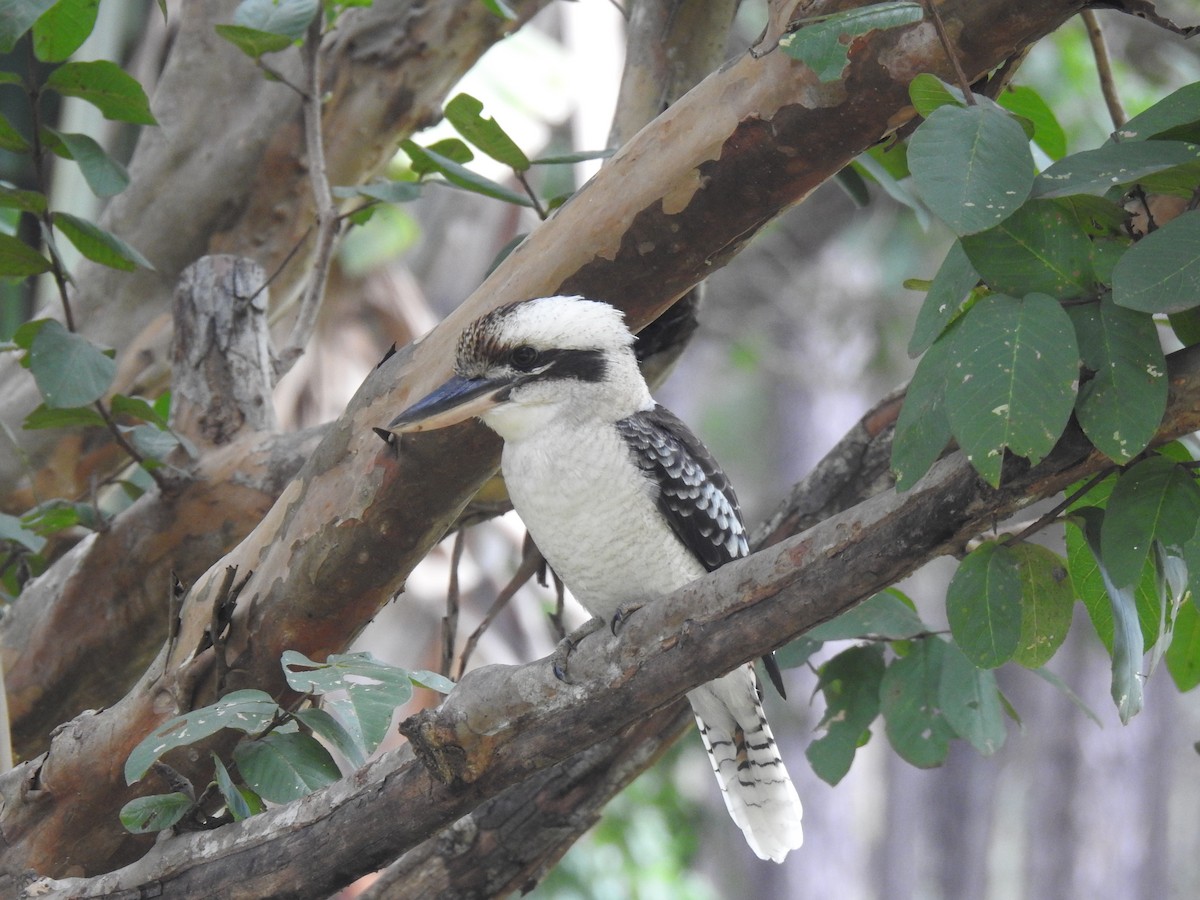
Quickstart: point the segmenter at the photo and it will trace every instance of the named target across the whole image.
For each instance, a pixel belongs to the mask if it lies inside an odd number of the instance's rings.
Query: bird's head
[[[388,430],[405,433],[442,428],[477,416],[507,440],[518,440],[557,419],[606,419],[614,422],[652,404],[646,384],[637,367],[632,347],[634,338],[624,323],[622,313],[609,304],[573,296],[553,296],[509,304],[488,313],[467,326],[458,339],[454,377],[395,417]]]

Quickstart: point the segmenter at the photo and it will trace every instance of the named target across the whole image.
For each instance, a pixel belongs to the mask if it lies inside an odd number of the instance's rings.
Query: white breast
[[[609,619],[622,603],[645,602],[666,594],[705,573],[703,567],[672,532],[656,506],[655,487],[644,472],[635,467],[625,443],[613,427],[576,427],[553,425],[522,441],[506,440],[501,464],[512,502],[547,561],[582,605],[594,615]]]

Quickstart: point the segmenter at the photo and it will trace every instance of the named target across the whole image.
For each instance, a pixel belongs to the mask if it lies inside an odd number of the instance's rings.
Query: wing
[[[659,487],[657,505],[675,534],[709,572],[748,553],[748,542],[739,502],[727,477],[709,451],[681,420],[657,403],[652,409],[639,412],[616,423],[618,431],[626,442],[637,464]],[[781,674],[772,652],[762,658],[768,675],[781,696],[786,697]]]
[[[617,422],[616,427],[628,445],[637,464],[658,487],[657,506],[676,535],[709,572],[730,561],[748,554],[748,543],[739,503],[727,477],[705,447],[673,413],[660,405]]]

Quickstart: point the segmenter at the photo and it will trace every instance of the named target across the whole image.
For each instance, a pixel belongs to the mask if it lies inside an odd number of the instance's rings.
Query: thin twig
[[[536,572],[542,561],[541,555],[530,541],[526,546],[523,558],[515,573],[506,585],[501,589],[479,625],[472,633],[465,644],[460,656],[457,679],[461,680],[466,670],[468,662],[482,636],[515,594]]]
[[[514,169],[514,173],[525,192],[532,202],[534,210],[541,221],[545,221],[548,217],[548,213],[542,205],[539,200],[536,193],[528,181],[525,173]]]
[[[971,88],[971,84],[961,66],[958,55],[950,39],[944,23],[936,7],[935,0],[923,0],[924,5],[933,23],[940,41],[952,65],[960,88],[964,95],[965,102],[969,105],[975,105],[976,102]]]
[[[442,659],[439,671],[444,676],[449,677],[454,655],[460,605],[459,567],[464,549],[464,530],[460,529],[456,534],[451,553],[446,615],[442,618]]]
[[[298,306],[296,317],[288,342],[275,361],[276,377],[282,377],[302,355],[315,329],[333,257],[334,247],[341,223],[329,183],[322,134],[323,81],[320,67],[323,15],[317,14],[310,25],[303,48],[307,81],[307,88],[303,102],[306,150],[316,218],[316,243],[314,263],[306,288]]]
[[[1063,511],[1089,492],[1115,470],[1115,466],[1100,471],[1080,488],[1067,497],[1045,514],[1017,533],[1008,537],[1003,543],[1007,545],[1012,545],[1020,542],[1055,521]]]
[[[152,478],[161,493],[165,494],[169,486],[169,482],[158,469],[147,465],[145,457],[125,438],[116,422],[101,400],[96,400],[93,405],[120,448]]]
[[[1127,116],[1119,97],[1111,66],[1111,62],[1102,28],[1093,10],[1085,9],[1081,12],[1095,60],[1101,88],[1107,107],[1115,129],[1119,129],[1127,122]]]

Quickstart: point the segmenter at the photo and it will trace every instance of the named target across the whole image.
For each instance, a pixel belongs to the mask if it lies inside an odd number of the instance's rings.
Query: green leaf
[[[952,432],[975,469],[993,486],[999,486],[1005,448],[1036,464],[1051,450],[1065,429],[1074,404],[1079,355],[1071,320],[1056,301],[1042,294],[1029,294],[1023,301],[997,294],[985,297],[973,306],[953,333],[945,400]]]
[[[422,686],[439,693],[448,694],[456,687],[455,682],[441,674],[426,670],[416,670],[408,673],[411,682]]]
[[[1107,561],[1100,553],[1102,523],[1109,515],[1093,508],[1085,508],[1077,511],[1075,515],[1083,524],[1083,532],[1089,547],[1099,563],[1099,570],[1112,605],[1113,626],[1111,695],[1117,707],[1120,719],[1124,725],[1141,710],[1143,703],[1143,688],[1140,674],[1142,658],[1145,650],[1143,632],[1139,622],[1137,602],[1132,589],[1118,587],[1109,575]]]
[[[162,724],[135,747],[126,762],[124,772],[127,784],[133,784],[142,778],[155,761],[171,750],[203,740],[224,728],[230,728],[250,734],[256,734],[266,729],[282,711],[273,699],[263,691],[249,689],[231,692],[216,703],[176,717]]]
[[[109,156],[97,142],[87,135],[55,132],[71,154],[71,158],[79,165],[82,173],[90,188],[95,195],[102,198],[113,196],[123,191],[129,185],[129,174],[125,167]]]
[[[302,39],[307,29],[320,9],[320,0],[242,0],[234,14],[233,21],[235,25],[281,36],[293,41]]]
[[[1065,560],[1047,548],[1031,543],[1017,543],[1009,548],[1015,559],[1021,586],[1021,624],[1019,641],[1013,657],[1016,662],[1028,668],[1039,668],[1052,658],[1065,639],[1071,624],[1075,597]]]
[[[1158,540],[1169,550],[1179,550],[1195,535],[1200,513],[1200,491],[1190,471],[1161,456],[1151,456],[1122,473],[1112,492],[1104,515],[1099,557],[1115,584],[1123,588],[1137,585],[1154,540]]]
[[[214,775],[216,784],[234,821],[241,821],[249,817],[253,814],[249,804],[239,788],[233,782],[224,764],[214,752],[211,756],[214,764]]]
[[[1075,307],[1071,310],[1083,364],[1095,372],[1094,377],[1081,386],[1076,407],[1076,415],[1083,430],[1097,448],[1117,463],[1126,463],[1145,449],[1156,433],[1165,412],[1168,393],[1165,359],[1156,326],[1150,316],[1117,306],[1104,297],[1100,303]]]
[[[1194,126],[1199,117],[1196,110],[1200,110],[1200,83],[1191,83],[1177,90],[1125,123],[1115,134],[1114,138],[1122,142],[1139,141],[1189,126]]]
[[[519,172],[527,171],[531,163],[527,156],[494,119],[482,117],[483,103],[476,98],[464,93],[459,93],[445,105],[444,116],[462,137],[493,159]]]
[[[139,83],[114,63],[104,60],[83,62],[68,62],[54,69],[45,82],[46,87],[66,96],[78,97],[96,106],[107,119],[154,126],[157,122],[150,110],[148,98]]]
[[[0,7],[0,53],[7,54],[12,52],[17,41],[33,26],[37,19],[55,4],[56,0],[6,0]]]
[[[14,153],[24,153],[29,151],[30,145],[26,138],[14,127],[6,116],[0,114],[0,149],[7,150]]]
[[[1200,146],[1191,143],[1170,141],[1147,141],[1106,145],[1096,149],[1076,153],[1050,166],[1036,178],[1031,196],[1045,198],[1061,197],[1074,194],[1104,195],[1114,187],[1138,182],[1150,175],[1200,160]]]
[[[924,14],[921,4],[913,2],[882,2],[822,17],[781,39],[779,46],[787,54],[806,63],[817,74],[819,81],[826,82],[837,80],[847,66],[851,39],[874,30],[884,30],[920,22]]]
[[[1186,692],[1200,685],[1200,611],[1195,602],[1187,602],[1180,607],[1175,620],[1172,640],[1165,654],[1166,666],[1179,691]]]
[[[92,32],[96,21],[100,0],[59,0],[41,16],[33,26],[33,48],[38,59],[44,62],[61,62],[69,58],[83,43]]]
[[[502,19],[508,21],[515,21],[517,16],[510,6],[502,0],[481,0],[484,7],[493,14]]]
[[[335,747],[356,769],[365,764],[367,756],[366,748],[336,719],[324,709],[311,708],[293,712],[294,717],[316,734],[323,738]]]
[[[102,526],[103,520],[94,506],[84,503],[72,503],[64,500],[56,499],[40,503],[22,516],[22,522],[40,534],[49,535],[77,526],[97,530]]]
[[[334,196],[344,199],[359,196],[387,203],[402,203],[416,200],[422,196],[422,186],[419,182],[398,180],[387,182],[377,182],[355,187],[340,187],[332,189]]]
[[[116,394],[111,398],[111,410],[114,415],[127,415],[157,426],[161,429],[169,428],[167,421],[160,413],[146,398],[136,396],[132,397]]]
[[[401,143],[401,147],[413,161],[414,169],[429,168],[441,174],[451,184],[468,191],[521,206],[532,207],[532,201],[526,196],[509,189],[469,170],[430,148],[422,148],[407,139]]]
[[[239,25],[217,24],[213,28],[218,35],[235,46],[248,56],[255,59],[265,54],[284,50],[293,45],[294,41],[289,37]]]
[[[1113,271],[1113,299],[1118,305],[1149,313],[1177,313],[1200,305],[1200,211],[1191,210],[1170,221],[1133,245],[1118,261]]]
[[[946,380],[952,361],[952,339],[950,331],[928,349],[919,362],[909,386],[897,421],[893,443],[891,465],[896,477],[896,490],[907,491],[925,474],[945,449],[951,439],[951,431],[945,403]]]
[[[980,105],[968,108],[949,105],[937,108],[909,139],[908,164],[924,200],[935,214],[961,236],[992,228],[1013,214],[1028,196],[1034,177],[1034,165],[1024,131],[1016,121],[996,108]]]
[[[931,73],[920,73],[909,84],[909,96],[915,109],[924,118],[928,118],[934,111],[942,106],[951,105],[962,107],[967,106],[962,90],[955,86],[950,85]]]
[[[433,143],[426,149],[462,165],[474,159],[474,153],[466,143],[457,138],[446,138]],[[410,166],[414,174],[420,177],[440,171],[434,162],[426,155],[416,155],[408,154],[410,158]],[[419,146],[414,144],[417,150],[422,150]]]
[[[46,208],[46,200],[45,195],[38,191],[24,190],[14,188],[0,184],[0,207],[20,210],[40,215]]]
[[[530,165],[554,165],[573,164],[600,159],[606,159],[615,155],[616,149],[603,149],[592,151],[579,151],[536,158],[530,161]]]
[[[40,553],[46,543],[45,538],[26,528],[20,518],[0,511],[0,541],[10,542],[19,544],[34,553]]]
[[[70,332],[57,321],[49,320],[39,330],[30,347],[29,354],[29,366],[47,407],[61,408],[87,406],[104,395],[115,375],[116,365],[112,358],[79,334]]]
[[[1185,347],[1190,347],[1200,343],[1200,309],[1194,308],[1177,313],[1169,314],[1169,322],[1175,335]]]
[[[938,702],[947,723],[960,736],[972,744],[981,755],[990,756],[1003,746],[1006,736],[999,690],[993,671],[978,669],[953,643],[946,645],[939,688]]]
[[[1018,557],[1006,546],[993,540],[980,545],[961,562],[947,590],[946,607],[951,632],[957,645],[975,667],[993,669],[1014,657],[1019,645],[1022,628],[1021,577],[1018,568]]]
[[[911,606],[892,588],[870,598],[830,621],[817,626],[805,633],[811,640],[824,641],[855,639],[868,637],[892,640],[912,638],[928,632],[929,628]]]
[[[809,744],[806,755],[816,774],[831,786],[837,784],[849,770],[856,751],[869,735],[869,727],[880,711],[880,689],[885,669],[882,644],[853,647],[842,652],[821,666],[817,688],[824,694],[826,710],[817,728],[824,728],[826,733]]]
[[[86,258],[111,268],[123,271],[133,271],[138,267],[153,270],[153,265],[137,250],[115,236],[87,220],[61,212],[56,212],[52,214],[52,222]]]
[[[287,803],[305,796],[340,779],[341,773],[330,754],[318,741],[306,734],[271,732],[260,739],[240,744],[235,748],[234,757],[240,773],[248,785],[265,800],[276,803]]]
[[[124,434],[140,455],[146,459],[162,462],[181,444],[180,439],[173,433],[157,426],[148,424],[123,429]]]
[[[1066,135],[1053,112],[1040,95],[1032,88],[1024,86],[1010,87],[1002,92],[998,100],[1001,106],[1033,123],[1034,127],[1033,140],[1050,158],[1056,160],[1062,158],[1066,154],[1067,146]]]
[[[41,254],[19,239],[0,232],[0,276],[23,278],[42,273],[51,269],[51,264]]]
[[[185,793],[174,792],[167,794],[152,795],[136,798],[125,804],[119,814],[120,821],[125,829],[134,834],[143,834],[161,831],[171,827],[180,821],[195,805],[195,801]]]
[[[1092,294],[1094,278],[1091,263],[1092,245],[1070,208],[1057,201],[1035,200],[1025,204],[1004,222],[994,228],[961,239],[964,251],[984,281],[995,291],[1020,296],[1030,293],[1043,293],[1063,300]]]
[[[412,697],[412,683],[406,670],[375,660],[369,653],[333,654],[323,663],[317,663],[295,651],[285,651],[281,660],[289,686],[302,693],[325,694],[336,691],[346,691],[346,697],[325,698],[324,706],[338,716],[359,745],[369,753],[374,751],[382,741],[390,725],[395,709]]]
[[[914,358],[925,352],[959,314],[968,296],[978,283],[979,276],[963,250],[960,241],[955,241],[951,246],[931,285],[917,317],[913,334],[908,347],[909,357]]]
[[[928,768],[940,765],[945,759],[954,731],[947,721],[940,707],[940,690],[947,643],[939,637],[915,641],[909,654],[895,661],[885,670],[880,687],[881,709],[890,743],[900,756],[914,766]]]
[[[92,406],[65,408],[51,408],[42,403],[26,417],[22,427],[27,430],[36,430],[53,428],[106,426],[104,420]]]

